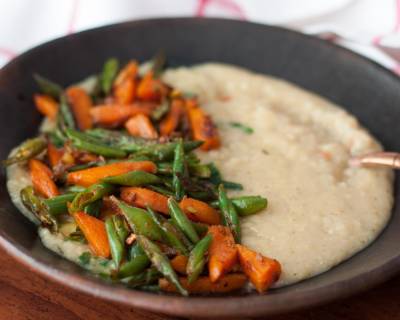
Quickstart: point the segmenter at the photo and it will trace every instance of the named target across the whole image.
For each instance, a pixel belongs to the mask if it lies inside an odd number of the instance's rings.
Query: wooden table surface
[[[0,249],[0,320],[74,320],[78,319],[87,320],[106,320],[110,319],[117,320],[127,320],[131,319],[140,320],[169,320],[178,318],[158,315],[133,309],[129,307],[97,299],[62,286],[29,271]],[[313,309],[276,317],[269,317],[268,320],[339,320],[389,320],[400,319],[400,276],[389,282],[358,296],[338,302]]]

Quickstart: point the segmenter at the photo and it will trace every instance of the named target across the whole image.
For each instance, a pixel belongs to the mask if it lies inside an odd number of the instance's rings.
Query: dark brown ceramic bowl
[[[400,150],[400,83],[397,77],[371,61],[329,43],[288,30],[256,24],[219,19],[198,19],[185,18],[135,21],[91,30],[58,39],[35,48],[16,58],[0,71],[0,158],[5,158],[11,148],[26,138],[35,134],[40,118],[32,105],[31,97],[36,88],[31,76],[35,71],[65,85],[75,82],[99,70],[104,60],[112,55],[125,61],[133,57],[142,61],[149,58],[160,49],[164,49],[172,66],[185,65],[209,61],[218,61],[245,67],[258,72],[281,77],[319,94],[343,106],[358,117],[361,122],[390,150]],[[11,203],[5,187],[5,178],[3,173],[0,191],[0,244],[22,263],[56,281],[98,297],[153,311],[179,316],[198,316],[205,317],[270,315],[307,307],[345,297],[373,286],[391,277],[400,269],[400,214],[398,205],[394,207],[392,219],[386,229],[372,245],[328,272],[298,284],[272,291],[264,295],[253,294],[216,297],[182,297],[141,292],[110,285],[88,274],[78,267],[45,249],[37,238],[35,227],[25,219]],[[396,183],[395,199],[399,199],[400,193]]]

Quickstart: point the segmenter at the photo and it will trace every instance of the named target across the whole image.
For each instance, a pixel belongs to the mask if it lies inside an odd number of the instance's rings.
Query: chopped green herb
[[[234,128],[241,129],[244,133],[249,134],[250,134],[254,133],[254,129],[241,123],[237,122],[229,122],[230,126]]]
[[[91,257],[91,253],[89,252],[85,252],[81,254],[78,259],[79,259],[80,264],[84,265],[88,265],[90,263]]]

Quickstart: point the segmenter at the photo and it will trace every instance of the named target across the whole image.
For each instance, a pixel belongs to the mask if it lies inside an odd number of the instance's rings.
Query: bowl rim
[[[225,296],[196,296],[188,298],[165,294],[160,295],[136,290],[131,290],[92,279],[85,275],[79,277],[49,266],[35,259],[21,246],[10,239],[0,229],[0,246],[11,256],[26,267],[58,283],[95,297],[153,312],[176,316],[204,317],[251,316],[272,315],[290,312],[323,304],[348,297],[377,285],[389,279],[400,271],[400,254],[371,270],[367,270],[348,279],[299,293],[294,291],[291,295],[290,304],[280,298],[279,293],[267,295]],[[44,47],[55,45],[67,38],[72,39],[86,33],[96,32],[107,29],[129,27],[145,23],[157,23],[169,21],[185,22],[196,21],[213,21],[225,23],[249,24],[295,35],[302,38],[318,42],[322,45],[329,46],[334,50],[341,51],[377,68],[381,72],[391,77],[400,84],[400,78],[392,72],[376,62],[347,49],[330,42],[292,30],[281,27],[223,18],[169,17],[167,18],[159,18],[141,19],[112,24],[93,28],[57,38],[34,47],[17,56],[0,69],[0,75],[6,69],[25,57],[32,54]],[[230,302],[226,303],[228,297]]]

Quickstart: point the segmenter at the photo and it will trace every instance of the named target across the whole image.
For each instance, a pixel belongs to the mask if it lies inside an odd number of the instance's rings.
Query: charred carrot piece
[[[40,113],[49,118],[54,120],[56,118],[59,106],[57,102],[51,96],[40,94],[35,94],[34,97],[34,101],[37,109]]]
[[[213,239],[209,248],[209,264],[208,262],[209,275],[211,282],[214,282],[221,278],[223,275],[230,271],[237,261],[237,248],[232,234],[229,228],[221,225],[211,226],[210,225],[208,233],[212,235]]]
[[[114,96],[117,103],[125,105],[133,102],[135,98],[136,92],[136,82],[134,78],[128,78],[119,85],[114,88]]]
[[[150,139],[154,139],[158,138],[158,134],[156,130],[151,122],[150,118],[148,116],[141,114],[137,114],[129,119],[125,124],[125,126],[128,132],[133,136],[138,136],[144,138]]]
[[[151,190],[145,188],[135,187],[125,187],[121,189],[121,199],[129,204],[133,205],[138,207],[145,208],[149,207],[155,211],[160,212],[167,215],[169,214],[168,207],[168,198],[161,194]]]
[[[118,74],[114,82],[114,88],[120,85],[127,79],[134,79],[136,76],[138,72],[138,64],[136,61],[132,60],[125,65]]]
[[[44,163],[39,160],[35,159],[30,159],[28,164],[29,168],[30,175],[34,189],[36,192],[46,198],[51,198],[60,194],[56,185],[52,179],[52,172]]]
[[[136,104],[124,105],[117,104],[107,105],[100,105],[92,108],[90,112],[94,122],[100,125],[111,127],[117,126],[121,124],[131,117],[135,115],[140,114],[150,115],[153,110],[155,109],[156,105],[152,103],[134,103]]]
[[[187,277],[181,277],[179,280],[182,286],[190,293],[223,293],[230,292],[241,289],[245,284],[247,280],[245,275],[236,273],[232,273],[221,277],[217,282],[213,282],[206,276],[200,277],[195,281],[189,284]],[[163,278],[159,279],[159,288],[166,292],[177,292],[177,291],[174,285],[170,283],[167,279]]]
[[[266,257],[261,255],[261,254],[247,248],[247,247],[238,244],[237,247],[240,264],[244,272],[250,280],[257,290],[257,291],[261,293],[267,291],[270,286],[279,279],[281,272],[281,265],[277,260]]]
[[[47,148],[47,156],[50,164],[53,169],[58,163],[59,163],[63,156],[63,151],[57,148],[50,142],[49,141]]]
[[[179,124],[181,117],[183,113],[184,109],[183,101],[179,99],[174,99],[171,104],[171,106],[170,110],[165,118],[161,121],[160,126],[160,135],[163,136],[168,136],[172,134],[177,128]]]
[[[110,256],[110,249],[106,230],[104,222],[83,212],[75,212],[73,216],[78,226],[84,235],[88,242],[91,249],[95,255],[100,257],[107,258]]]
[[[91,128],[93,124],[92,119],[90,112],[93,104],[92,103],[91,97],[87,94],[85,90],[81,88],[76,86],[71,86],[66,91],[66,95],[78,125],[79,129],[83,131]]]
[[[167,89],[165,85],[159,80],[158,79],[154,79],[153,73],[149,72],[143,77],[139,83],[137,90],[137,97],[142,100],[149,101],[160,101],[161,98],[167,94]]]
[[[198,105],[196,100],[192,99],[186,100],[186,108],[194,140],[204,141],[203,145],[200,148],[205,151],[218,148],[220,145],[220,139],[218,131],[210,116],[205,113]]]
[[[204,223],[209,224],[215,225],[220,224],[220,215],[217,210],[210,206],[206,203],[202,201],[198,200],[192,198],[184,197],[180,203],[180,206],[182,210],[191,220]]]
[[[181,274],[186,274],[186,268],[188,261],[188,257],[183,255],[177,255],[170,261],[172,266],[174,270]]]
[[[131,171],[135,171],[139,170],[148,172],[155,173],[157,169],[156,165],[150,161],[142,161],[132,162],[127,161],[123,162],[120,162],[109,164],[102,166],[71,172],[67,176],[67,184],[73,184],[87,187],[97,182],[106,177],[120,175]]]
[[[138,65],[136,61],[130,61],[119,73],[116,78],[114,84],[114,95],[116,102],[123,105],[131,103],[134,101],[136,94],[136,81],[135,79],[137,75],[138,71]]]

